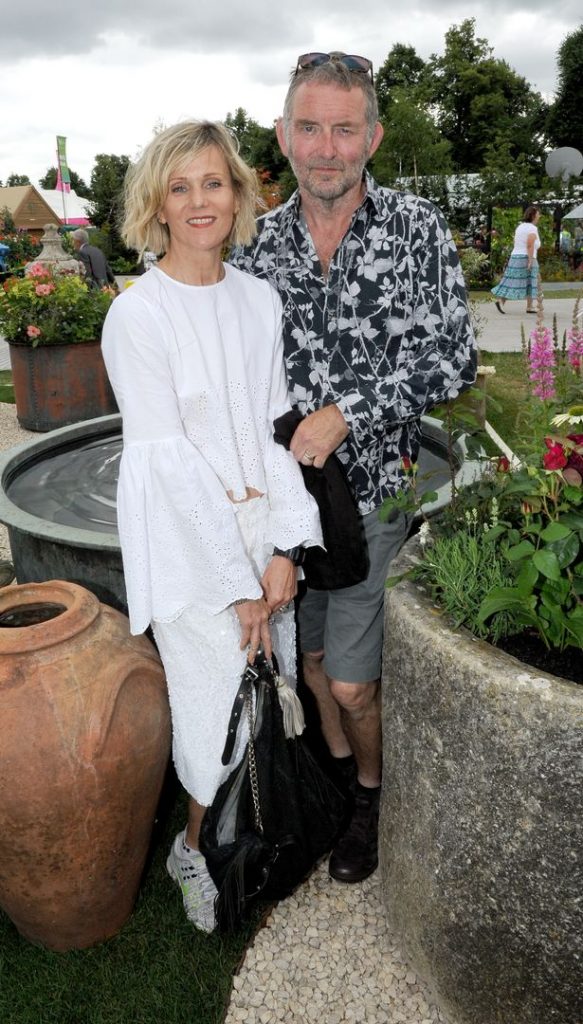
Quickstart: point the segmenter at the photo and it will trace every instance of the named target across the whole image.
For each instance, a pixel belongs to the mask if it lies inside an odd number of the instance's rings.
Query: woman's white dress
[[[173,718],[173,754],[178,776],[189,793],[202,804],[210,803],[219,785],[232,768],[219,763],[230,713],[245,661],[234,600],[261,597],[260,579],[274,546],[285,548],[322,543],[317,506],[304,487],[300,468],[291,454],[273,441],[273,420],[290,408],[283,359],[280,298],[270,285],[225,264],[223,280],[213,286],[196,287],[176,282],[155,266],[112,303],[101,338],[104,358],[122,415],[124,444],[118,486],[118,523],[132,633],[141,633],[151,622],[166,672]],[[295,637],[293,610],[276,616],[272,632],[283,672],[293,684],[295,677]],[[266,497],[243,502],[249,487]],[[247,741],[243,728],[233,765]]]

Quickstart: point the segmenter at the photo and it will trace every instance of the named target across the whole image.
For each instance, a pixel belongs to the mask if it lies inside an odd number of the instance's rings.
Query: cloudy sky
[[[260,0],[56,0],[0,0],[0,180],[4,182],[10,173],[28,174],[34,184],[55,161],[55,135],[67,136],[68,164],[88,182],[96,153],[136,155],[159,122],[169,125],[187,116],[220,119],[241,105],[258,123],[269,126],[281,110],[289,74],[298,54],[308,51],[338,49],[367,56],[378,67],[396,42],[413,45],[421,57],[443,52],[445,31],[467,17],[475,17],[477,35],[488,40],[497,58],[504,59],[550,99],[556,86],[556,54],[561,41],[582,22],[580,0],[496,0],[470,5],[460,0],[410,0],[406,3],[383,0]]]

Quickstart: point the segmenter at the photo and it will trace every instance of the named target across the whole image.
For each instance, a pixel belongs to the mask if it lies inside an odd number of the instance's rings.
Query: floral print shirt
[[[430,202],[413,195],[382,188],[366,173],[366,194],[331,262],[325,278],[301,211],[298,191],[286,203],[259,219],[258,235],[250,246],[233,250],[230,261],[243,270],[267,279],[279,291],[284,307],[284,349],[292,402],[305,415],[329,404],[337,404],[351,431],[336,453],[344,466],[362,515],[375,509],[404,484],[403,457],[416,461],[420,440],[420,416],[437,404],[456,397],[475,381],[476,350],[456,248],[442,214]]]

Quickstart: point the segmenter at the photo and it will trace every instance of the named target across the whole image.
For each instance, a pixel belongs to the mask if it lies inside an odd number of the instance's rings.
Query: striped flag
[[[66,137],[57,136],[57,176],[56,189],[67,193],[70,192],[70,176],[66,156]]]

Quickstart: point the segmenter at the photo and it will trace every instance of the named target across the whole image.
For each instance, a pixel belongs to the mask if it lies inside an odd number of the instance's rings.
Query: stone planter
[[[126,617],[99,602],[93,594],[74,584],[55,581],[9,587],[0,592],[0,905],[25,938],[57,951],[84,948],[118,933],[132,911],[142,873],[170,750],[170,719],[164,672],[154,646],[144,637],[131,637]]]
[[[84,420],[115,413],[117,406],[102,357],[100,340],[72,344],[37,346],[10,343],[9,347],[18,422],[26,429],[34,431],[48,431]]]
[[[583,958],[581,741],[583,737],[583,687],[530,668],[461,630],[453,631],[420,587],[406,579],[386,595],[383,691],[384,777],[380,835],[380,858],[388,922],[451,1024],[579,1024],[583,1019],[581,972]],[[414,537],[391,568],[391,575],[407,569],[419,548]]]

